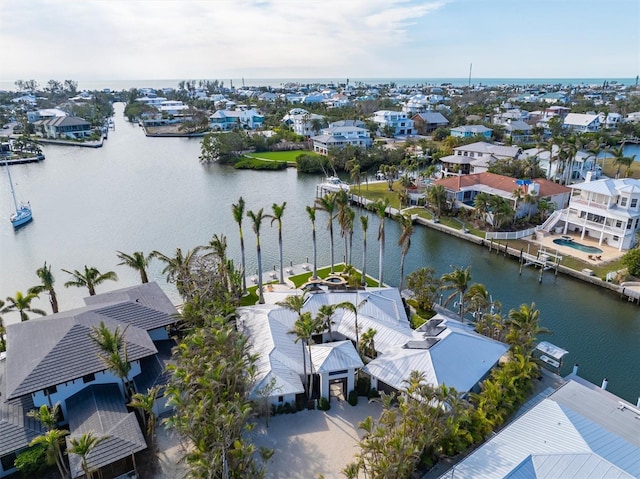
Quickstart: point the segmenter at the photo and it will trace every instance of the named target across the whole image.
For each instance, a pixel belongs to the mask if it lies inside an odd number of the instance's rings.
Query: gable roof
[[[150,282],[129,287],[119,289],[86,297],[84,299],[85,304],[89,306],[93,305],[127,301],[141,304],[141,305],[159,312],[162,312],[168,315],[177,315],[177,310],[169,298],[156,282]]]
[[[614,395],[572,374],[567,383],[546,398],[542,396],[539,402],[445,474],[442,478],[475,477],[507,477],[511,478],[528,477],[579,477],[583,478],[640,477],[640,426],[637,419],[637,409]],[[540,472],[544,470],[546,475],[524,474],[534,469]]]
[[[494,155],[498,157],[505,157],[516,158],[521,152],[520,147],[514,146],[498,145],[485,142],[475,142],[473,143],[453,148],[454,152],[462,151]]]
[[[40,120],[39,124],[46,126],[52,126],[57,128],[61,127],[78,126],[90,127],[92,125],[87,121],[79,117],[67,116],[61,116]]]
[[[128,412],[123,402],[121,392],[116,384],[95,384],[84,389],[69,398],[66,402],[69,420],[70,435],[66,437],[67,449],[71,448],[70,439],[79,437],[88,432],[93,432],[94,437],[108,437],[95,446],[87,456],[87,463],[91,469],[98,469],[130,456],[136,452],[146,449],[146,443],[134,412]],[[72,479],[83,475],[80,455],[69,453],[69,460]]]
[[[464,125],[456,127],[450,129],[451,131],[467,133],[468,132],[476,134],[480,134],[488,132],[492,132],[493,130],[482,125]]]
[[[351,368],[360,368],[364,365],[350,340],[341,341],[312,345],[311,348],[311,357],[315,372],[322,373]]]
[[[434,112],[428,111],[430,112],[426,112],[418,113],[412,117],[414,120],[417,116],[426,123],[433,124],[440,124],[445,125],[449,123],[446,117],[445,117],[439,112]]]
[[[89,337],[93,327],[98,326],[102,320],[112,332],[118,326],[122,332],[126,329],[125,339],[129,360],[134,361],[154,354],[158,351],[146,331],[108,317],[95,311],[96,307],[87,307],[7,326],[7,389],[8,399],[12,399],[91,374],[105,370],[105,366],[98,356],[99,348]]]
[[[570,188],[574,189],[587,191],[608,196],[616,196],[623,192],[630,193],[636,193],[640,191],[640,180],[629,178],[612,179],[610,178],[604,178],[602,179],[570,185]]]

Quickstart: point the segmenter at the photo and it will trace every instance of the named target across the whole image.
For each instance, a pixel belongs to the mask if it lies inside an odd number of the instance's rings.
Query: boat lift
[[[536,347],[534,352],[536,357],[545,365],[548,365],[551,370],[557,374],[559,374],[562,366],[562,358],[569,352],[547,341],[541,341]]]

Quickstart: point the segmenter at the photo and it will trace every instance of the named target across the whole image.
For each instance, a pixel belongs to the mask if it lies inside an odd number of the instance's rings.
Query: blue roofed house
[[[165,367],[170,360],[170,350],[174,343],[169,337],[168,331],[178,320],[175,308],[156,283],[149,283],[86,298],[87,306],[7,326],[7,344],[6,359],[1,361],[4,371],[0,376],[0,430],[13,430],[10,451],[3,444],[0,448],[0,478],[13,471],[7,468],[20,450],[25,449],[38,430],[37,425],[23,419],[27,412],[42,405],[52,406],[59,402],[62,414],[61,424],[68,424],[72,438],[92,428],[97,435],[108,435],[112,438],[87,457],[92,467],[106,467],[113,471],[120,467],[112,465],[147,447],[135,417],[126,410],[123,384],[119,377],[107,369],[99,356],[99,347],[89,338],[94,328],[103,323],[113,332],[117,327],[122,331],[131,368],[129,379],[132,388],[141,392],[154,385],[163,386],[167,379]],[[159,399],[156,405],[156,413],[166,411],[164,400]],[[82,473],[72,462],[73,478]],[[116,443],[121,444],[115,449],[107,445]],[[120,465],[126,469],[131,466],[125,462]]]
[[[465,138],[471,138],[475,136],[479,135],[483,136],[488,139],[492,137],[493,130],[482,125],[466,125],[462,126],[456,127],[450,129],[450,135],[454,137]]]

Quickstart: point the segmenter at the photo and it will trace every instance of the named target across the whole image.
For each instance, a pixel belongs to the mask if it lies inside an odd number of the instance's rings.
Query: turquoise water
[[[565,246],[584,252],[589,253],[596,254],[600,254],[604,251],[599,248],[581,244],[572,240],[560,239],[554,239],[553,243],[558,245]]]

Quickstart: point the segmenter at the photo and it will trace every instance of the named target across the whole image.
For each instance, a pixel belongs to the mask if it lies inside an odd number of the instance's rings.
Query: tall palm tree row
[[[279,263],[280,271],[279,280],[280,284],[284,284],[283,256],[282,228],[282,218],[287,204],[288,203],[284,202],[280,205],[273,203],[272,207],[273,215],[267,215],[267,217],[271,218],[271,226],[276,221],[278,225],[278,233],[279,255]]]
[[[389,199],[385,198],[384,200],[377,200],[370,206],[377,215],[379,219],[378,239],[379,245],[379,287],[384,284],[383,274],[385,242],[385,219],[387,210],[389,206]]]
[[[335,193],[329,193],[316,199],[316,206],[318,210],[324,211],[328,214],[327,229],[329,230],[330,242],[330,248],[331,262],[330,273],[334,274],[335,257],[334,252],[334,246],[333,223],[337,200]]]
[[[252,227],[256,237],[256,244],[258,267],[258,284],[259,304],[265,304],[263,289],[262,272],[262,261],[260,239],[260,232],[262,221],[268,215],[265,215],[262,207],[257,213],[252,211],[247,211],[247,216],[252,220]]]
[[[238,225],[241,251],[241,262],[242,282],[243,294],[247,294],[246,277],[245,248],[242,224],[245,212],[245,202],[241,195],[237,204],[232,204],[232,212],[234,219]]]
[[[400,214],[396,216],[402,228],[401,234],[398,240],[398,244],[401,248],[400,278],[399,289],[402,293],[403,287],[404,276],[405,258],[411,246],[411,238],[414,229],[413,224],[413,220],[409,214]]]

